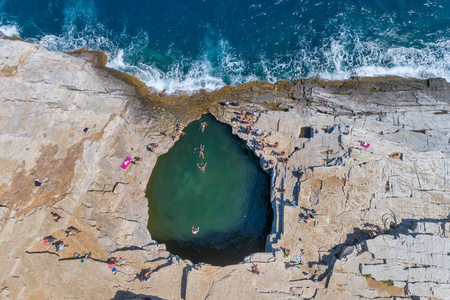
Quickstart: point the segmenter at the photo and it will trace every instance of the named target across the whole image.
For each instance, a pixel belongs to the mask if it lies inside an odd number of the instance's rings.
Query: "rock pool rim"
[[[186,125],[188,139],[179,139],[181,144],[173,145],[168,152],[160,156],[165,156],[164,160],[158,160],[152,170],[147,184],[146,197],[149,202],[149,220],[147,227],[153,240],[161,244],[165,244],[167,249],[171,254],[195,264],[208,264],[220,267],[242,263],[249,256],[255,253],[265,253],[269,242],[269,237],[272,233],[274,218],[274,212],[271,201],[271,181],[270,170],[266,171],[261,167],[260,160],[256,155],[238,135],[233,134],[231,126],[218,120],[213,114],[203,114],[201,118],[193,121]],[[183,189],[183,184],[176,184],[179,177],[192,178],[190,167],[193,157],[197,155],[195,151],[189,152],[192,146],[202,140],[210,142],[211,153],[206,152],[206,159],[218,168],[216,173],[221,174],[228,184],[223,185],[211,172],[207,182],[200,183],[200,191],[206,191],[200,198],[206,199],[208,207],[204,225],[213,224],[199,239],[184,232],[180,232],[177,228],[183,228],[187,225],[185,218],[189,219],[202,210],[203,205],[197,207],[193,212],[191,207],[197,205],[191,195],[196,192],[190,186],[198,186],[191,181],[184,192],[166,192],[165,184],[170,178],[167,174],[181,174],[171,183]],[[199,120],[203,120],[212,126],[209,135],[197,134],[197,127]],[[246,170],[242,174],[253,174],[242,181],[240,175],[234,176],[237,166],[242,166]],[[230,151],[230,158],[236,166],[227,164],[227,160],[223,160],[224,155],[222,151]],[[180,157],[183,163],[176,163],[174,159]],[[229,209],[236,213],[230,215],[225,214]],[[210,207],[208,199],[216,199]],[[221,190],[217,199],[214,190]],[[164,200],[172,196],[173,202]],[[249,193],[241,194],[242,188]],[[215,183],[220,184],[213,189]],[[210,224],[211,217],[215,220]],[[237,198],[241,200],[228,201]],[[225,193],[223,189],[231,191]]]

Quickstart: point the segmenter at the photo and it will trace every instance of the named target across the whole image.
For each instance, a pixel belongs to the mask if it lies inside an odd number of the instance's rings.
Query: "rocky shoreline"
[[[100,52],[79,51],[69,54],[51,52],[39,45],[2,39],[0,66],[1,152],[0,203],[0,249],[3,271],[0,277],[0,296],[5,299],[50,299],[73,298],[118,299],[305,299],[346,299],[408,297],[433,297],[443,300],[450,292],[449,259],[444,249],[449,242],[448,232],[449,172],[450,85],[444,79],[360,78],[346,81],[328,82],[316,79],[273,84],[254,82],[209,93],[203,92],[190,96],[168,96],[154,94],[134,77],[105,67],[106,57]],[[148,209],[145,189],[158,156],[168,151],[174,145],[175,123],[188,123],[207,112],[212,113],[218,120],[231,126],[234,131],[260,159],[261,165],[272,177],[271,196],[274,218],[272,233],[268,238],[266,252],[250,255],[240,264],[222,267],[191,263],[171,254],[153,240],[147,229]],[[246,133],[246,126],[235,118],[242,110],[250,111],[254,117],[253,127],[262,130],[263,134],[258,136]],[[389,227],[394,226],[384,234],[368,240],[364,232],[370,224]],[[42,238],[49,235],[64,241],[68,248],[58,251],[42,243]],[[140,282],[135,276],[144,268],[154,269],[150,283]],[[105,261],[113,256],[126,258],[113,274]],[[127,156],[143,158],[141,162],[124,170],[118,167]],[[299,215],[313,208],[318,212],[309,223],[299,222]],[[67,237],[64,230],[73,225],[82,232],[75,237]],[[278,148],[262,147],[259,141],[264,138],[268,144],[280,143]],[[73,257],[74,253],[91,255],[82,263]],[[161,145],[152,153],[145,148],[152,141]],[[255,262],[261,271],[259,276],[249,271]],[[280,161],[280,151],[285,151],[288,163]],[[285,258],[282,249],[291,249],[291,258]],[[53,220],[51,212],[63,217],[57,222]],[[41,187],[34,186],[33,179],[42,181]],[[225,102],[237,103],[241,106],[224,106]],[[296,261],[297,255],[302,255],[302,265]],[[370,143],[368,148],[362,147],[360,141]]]

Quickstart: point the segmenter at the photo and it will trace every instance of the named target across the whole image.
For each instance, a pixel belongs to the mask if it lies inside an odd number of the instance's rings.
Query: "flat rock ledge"
[[[450,294],[449,259],[449,169],[450,86],[444,79],[360,78],[337,82],[327,82],[316,79],[271,84],[254,82],[209,93],[175,97],[151,94],[131,77],[105,67],[101,54],[82,51],[70,54],[52,52],[39,45],[2,39],[0,43],[0,164],[1,168],[0,185],[0,298],[5,299],[314,299],[448,299]],[[167,152],[174,145],[175,123],[188,123],[209,111],[220,121],[230,125],[232,129],[260,159],[261,166],[271,175],[271,201],[274,212],[273,232],[267,237],[266,252],[251,254],[239,264],[222,267],[192,263],[166,251],[165,246],[153,241],[147,228],[148,208],[145,189],[158,156]],[[242,110],[248,111],[253,126],[260,134],[247,133],[247,125],[238,121]],[[49,235],[69,246],[61,251],[43,243],[43,237]],[[144,268],[154,269],[150,283],[140,282],[136,275]],[[112,256],[126,259],[113,273],[105,261]],[[143,158],[125,170],[118,167],[127,156]],[[300,222],[300,215],[311,209],[318,211],[308,223]],[[82,230],[76,237],[68,237],[65,232],[70,225]],[[146,146],[154,141],[160,145],[155,152],[147,151]],[[75,253],[91,255],[83,261],[73,258]],[[260,275],[251,273],[251,263],[258,264]],[[368,225],[376,225],[385,230],[382,234]],[[284,257],[283,249],[291,249],[290,257]],[[41,180],[41,187],[35,186],[33,179]],[[62,218],[55,222],[52,214],[58,214]],[[261,139],[270,145],[262,148]],[[373,230],[377,237],[367,238]],[[362,141],[371,145],[366,148],[361,145]]]

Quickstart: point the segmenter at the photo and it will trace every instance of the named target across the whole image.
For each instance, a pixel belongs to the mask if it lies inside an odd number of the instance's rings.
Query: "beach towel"
[[[132,160],[132,158],[128,157],[126,157],[126,158],[123,162],[120,167],[124,169],[128,169],[127,168],[130,164]]]
[[[361,141],[360,143],[360,147],[361,146],[367,149],[367,148],[371,145],[365,142]]]

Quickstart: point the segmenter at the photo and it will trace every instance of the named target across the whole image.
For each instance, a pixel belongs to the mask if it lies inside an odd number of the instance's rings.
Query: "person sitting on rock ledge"
[[[159,146],[158,143],[152,143],[147,146],[147,150],[152,151],[150,152],[154,152],[157,147]]]
[[[370,227],[374,228],[372,230],[368,230],[367,233],[369,236],[369,238],[373,238],[379,235],[383,234],[384,231],[383,230],[379,225],[373,225]]]
[[[259,272],[257,264],[253,263],[252,262],[252,266],[251,269],[254,274],[260,275],[260,272]]]
[[[245,110],[241,110],[239,121],[243,121],[243,120],[246,115],[246,111]]]
[[[253,131],[253,126],[251,125],[249,125],[246,130],[246,133],[249,134]]]
[[[262,135],[264,131],[261,129],[255,129],[254,132],[255,135],[258,136]]]
[[[152,272],[152,270],[150,269],[143,269],[145,270],[141,270],[141,272],[139,276],[140,281],[149,282],[151,278],[150,275]]]
[[[141,159],[143,158],[138,157],[134,157],[134,160],[131,161],[132,164],[138,165],[138,162],[143,160]]]
[[[178,128],[177,127],[176,132],[182,135],[185,135],[186,133],[182,131],[182,128]]]
[[[261,146],[264,151],[264,148],[268,146],[264,139],[260,139],[262,140],[258,141],[258,144],[261,145]]]
[[[179,140],[179,136],[172,136],[172,140],[174,141],[178,141]]]

